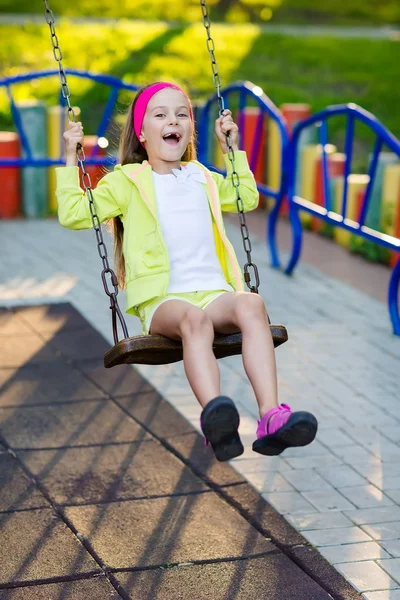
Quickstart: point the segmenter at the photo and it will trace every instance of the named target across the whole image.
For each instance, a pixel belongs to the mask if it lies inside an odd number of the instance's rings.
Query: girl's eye
[[[156,117],[161,117],[166,116],[162,113],[158,113],[160,114],[156,114]]]
[[[181,113],[177,116],[183,117],[187,117],[188,115],[185,113]]]

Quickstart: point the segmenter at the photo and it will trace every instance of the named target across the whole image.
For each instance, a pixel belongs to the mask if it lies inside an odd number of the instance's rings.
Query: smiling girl
[[[258,206],[258,191],[244,151],[238,151],[238,129],[228,109],[215,121],[215,132],[225,158],[227,177],[211,172],[196,160],[193,113],[190,100],[180,87],[162,81],[141,89],[130,107],[120,143],[120,164],[100,181],[93,193],[100,222],[112,220],[115,240],[115,264],[120,287],[127,289],[127,312],[140,318],[144,334],[158,334],[182,342],[184,367],[189,382],[202,408],[201,428],[219,461],[229,460],[243,453],[243,446],[238,433],[239,415],[234,402],[221,394],[219,369],[212,347],[215,333],[227,334],[241,331],[243,363],[257,400],[260,414],[253,450],[265,455],[277,455],[289,446],[304,446],[314,439],[317,429],[316,417],[306,412],[292,412],[288,405],[278,405],[275,355],[267,312],[262,297],[245,291],[241,271],[232,246],[227,237],[221,211],[237,212],[236,198],[230,176],[232,169],[227,154],[226,134],[230,133],[237,172],[240,178],[239,192],[246,211]],[[60,224],[71,229],[90,228],[92,224],[88,201],[80,189],[76,153],[77,144],[84,144],[82,123],[71,123],[64,135],[66,151],[66,167],[56,169]]]

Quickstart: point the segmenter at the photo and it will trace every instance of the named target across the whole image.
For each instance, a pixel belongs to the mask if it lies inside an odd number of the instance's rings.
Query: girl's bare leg
[[[253,388],[259,408],[260,417],[264,416],[270,409],[278,405],[277,376],[274,345],[270,331],[268,317],[264,302],[261,296],[248,292],[225,293],[211,303],[205,310],[212,322],[215,330],[220,333],[232,333],[238,330],[242,331],[242,352],[244,368]]]
[[[190,385],[197,399],[203,408],[213,399],[220,395],[220,375],[219,368],[212,349],[212,345],[214,338],[214,330],[212,321],[206,312],[184,301],[171,299],[163,303],[154,314],[151,325],[151,333],[162,335],[171,339],[182,340],[184,368]]]

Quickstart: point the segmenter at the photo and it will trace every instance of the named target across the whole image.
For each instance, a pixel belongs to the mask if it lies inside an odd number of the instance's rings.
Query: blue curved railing
[[[375,182],[379,156],[384,144],[400,158],[400,142],[375,116],[357,105],[351,104],[331,106],[296,125],[293,131],[293,135],[288,149],[288,187],[289,215],[292,226],[293,238],[292,252],[285,273],[291,274],[299,261],[302,247],[302,226],[298,211],[304,211],[336,227],[342,228],[388,249],[400,252],[400,239],[386,234],[365,225],[373,187]],[[306,128],[318,124],[318,128],[322,154],[323,206],[318,205],[296,194],[295,189],[299,142],[301,134]],[[369,168],[369,181],[365,192],[357,222],[346,217],[348,190],[348,178],[351,172],[355,124],[357,120],[363,122],[376,136],[373,153]],[[343,193],[340,212],[334,212],[330,193],[326,147],[328,140],[328,120],[338,115],[347,116],[347,121],[345,143],[345,167]],[[400,276],[400,256],[392,272],[388,292],[388,304],[393,330],[396,335],[400,335],[400,319],[398,301],[398,295]],[[275,239],[269,242],[275,244]]]
[[[11,113],[20,138],[25,157],[9,159],[0,158],[0,167],[39,167],[60,166],[64,163],[61,156],[61,146],[60,149],[60,157],[55,159],[45,158],[35,158],[32,153],[28,139],[24,130],[19,110],[12,93],[12,86],[25,82],[53,76],[59,76],[59,70],[44,70],[0,79],[0,88],[5,88],[10,104]],[[136,91],[140,86],[132,84],[127,84],[115,77],[109,75],[97,74],[86,71],[67,69],[66,73],[68,77],[74,76],[79,78],[88,79],[94,82],[103,84],[111,88],[96,134],[99,138],[104,137],[118,97],[118,93],[122,90]],[[102,165],[109,166],[116,163],[116,158],[112,156],[96,156],[99,147],[95,147],[86,161],[86,165]],[[65,101],[60,90],[58,101],[58,106],[65,106]],[[60,139],[62,139],[62,130],[60,130]],[[62,119],[59,127],[63,126]]]
[[[257,181],[258,190],[264,195],[274,200],[274,204],[267,219],[267,239],[272,241],[269,246],[271,253],[271,262],[273,267],[279,267],[279,261],[276,246],[276,229],[278,213],[284,196],[287,184],[287,155],[289,142],[287,129],[281,113],[274,103],[265,95],[260,87],[250,82],[246,81],[231,84],[221,90],[225,108],[229,108],[231,95],[239,93],[239,100],[238,109],[239,119],[238,123],[239,131],[243,131],[245,109],[249,100],[255,101],[260,109],[254,138],[251,150],[249,154],[249,163],[251,170],[255,173],[257,161],[261,148],[262,130],[266,116],[277,124],[280,136],[280,154],[281,172],[279,188],[275,190],[261,181]],[[205,104],[200,113],[198,121],[198,155],[200,162],[213,169],[222,173],[213,163],[209,155],[209,125],[211,111],[217,108],[217,97],[215,93]],[[240,136],[240,148],[243,149],[243,136]]]

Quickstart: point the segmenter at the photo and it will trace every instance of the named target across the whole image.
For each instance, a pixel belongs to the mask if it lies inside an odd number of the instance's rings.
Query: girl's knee
[[[206,313],[201,309],[194,306],[191,306],[185,313],[180,325],[181,333],[182,338],[194,336],[199,333],[203,334],[208,333],[213,334],[213,323]]]
[[[263,298],[257,294],[248,292],[238,295],[236,306],[236,317],[237,321],[241,326],[247,322],[245,321],[252,321],[255,319],[265,321],[268,317],[266,307]]]

